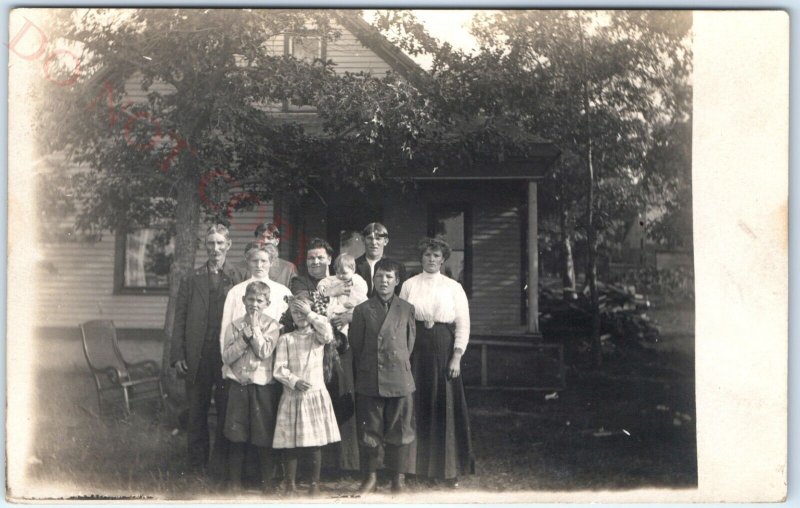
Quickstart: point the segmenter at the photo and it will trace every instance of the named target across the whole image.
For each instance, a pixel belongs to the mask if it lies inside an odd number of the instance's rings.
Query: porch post
[[[527,293],[528,297],[528,315],[527,332],[534,334],[539,334],[538,312],[539,308],[538,303],[538,214],[537,183],[529,180],[528,185],[527,199],[528,219],[527,243],[528,249],[528,278],[527,283],[528,289]]]

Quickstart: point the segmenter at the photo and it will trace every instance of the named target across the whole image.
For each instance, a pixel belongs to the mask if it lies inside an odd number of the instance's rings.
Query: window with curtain
[[[169,291],[169,274],[174,256],[174,240],[167,230],[163,228],[144,228],[131,231],[126,234],[121,233],[117,235],[116,289],[121,292],[132,292]]]

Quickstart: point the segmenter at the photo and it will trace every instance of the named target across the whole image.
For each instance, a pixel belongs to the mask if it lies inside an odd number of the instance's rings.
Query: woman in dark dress
[[[465,292],[458,282],[440,273],[443,262],[449,257],[450,249],[446,242],[439,239],[425,238],[419,245],[423,272],[405,281],[399,296],[414,305],[417,335],[411,358],[411,366],[416,386],[415,398],[416,442],[410,446],[409,473],[435,480],[445,480],[452,487],[457,487],[459,476],[474,473],[474,460],[472,452],[469,417],[461,375],[461,358],[469,341],[470,327],[469,307]]]
[[[336,467],[344,471],[359,471],[359,453],[354,405],[354,388],[352,352],[346,345],[346,338],[336,337],[343,340],[344,344],[339,349],[340,368],[334,369],[333,377],[327,386],[337,414],[337,419],[341,436],[341,442],[325,447],[337,449]],[[333,253],[333,249],[325,240],[313,237],[307,245],[305,273],[294,277],[290,283],[290,289],[293,295],[310,294],[316,290],[319,282],[328,275],[328,268],[331,263]]]

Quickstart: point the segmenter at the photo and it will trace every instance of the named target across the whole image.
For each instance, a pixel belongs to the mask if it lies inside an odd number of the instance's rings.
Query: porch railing
[[[480,385],[467,384],[466,388],[479,389],[523,390],[538,391],[558,391],[566,389],[566,375],[564,363],[564,353],[563,344],[543,342],[540,336],[527,336],[492,334],[471,335],[470,342],[470,348],[479,348],[480,354]],[[496,382],[490,382],[489,349],[520,350],[525,352],[524,359],[539,360],[527,365],[533,371],[527,371],[534,379],[531,384],[518,385],[512,385]],[[544,368],[553,372],[534,372],[538,368]],[[543,377],[544,381],[539,382]]]

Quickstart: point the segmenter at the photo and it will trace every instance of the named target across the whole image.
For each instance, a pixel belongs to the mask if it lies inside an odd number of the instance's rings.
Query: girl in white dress
[[[293,298],[290,309],[296,327],[294,331],[280,336],[275,353],[274,376],[285,387],[279,405],[273,444],[273,449],[282,449],[287,493],[296,493],[295,481],[298,459],[302,455],[310,460],[312,473],[310,495],[318,495],[321,464],[321,447],[327,444],[340,441],[341,439],[330,397],[325,385],[323,371],[324,346],[334,340],[333,330],[326,317],[312,311],[310,298],[303,295]]]

